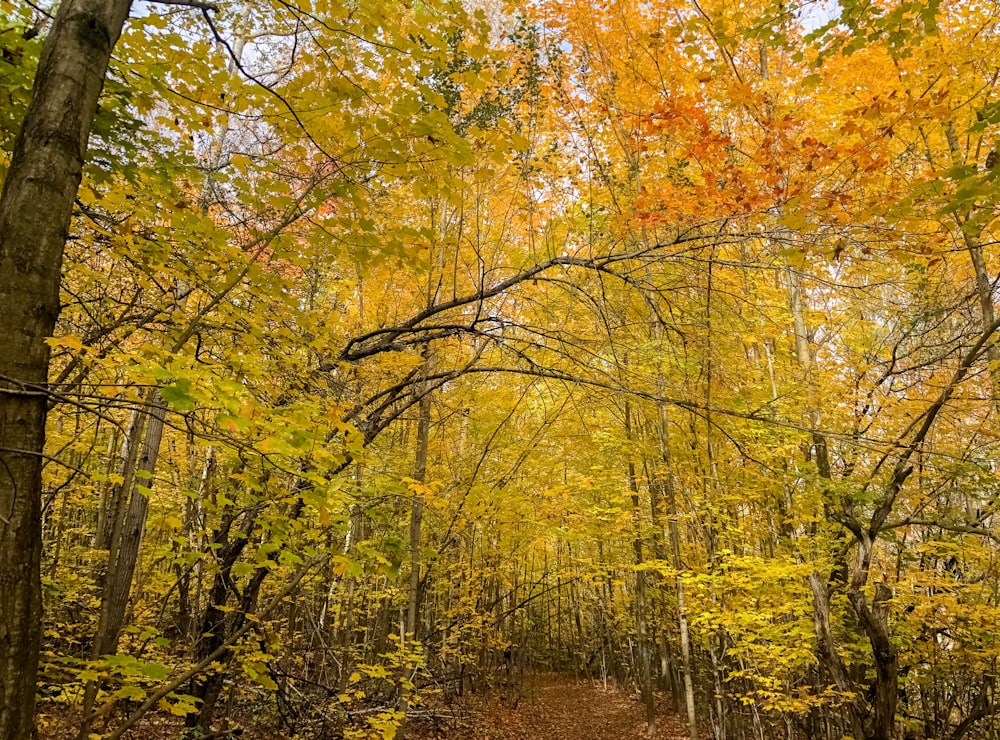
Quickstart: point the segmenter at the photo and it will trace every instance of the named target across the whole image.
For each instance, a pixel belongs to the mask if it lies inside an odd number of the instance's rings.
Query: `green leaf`
[[[161,398],[173,408],[178,411],[188,411],[193,410],[196,406],[195,401],[191,393],[191,384],[190,380],[183,378],[178,378],[172,384],[164,386],[160,392]]]

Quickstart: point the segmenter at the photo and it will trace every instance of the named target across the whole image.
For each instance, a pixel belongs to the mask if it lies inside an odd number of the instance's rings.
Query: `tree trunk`
[[[808,394],[808,421],[812,431],[812,447],[819,477],[826,482],[833,481],[826,438],[819,430],[821,416],[816,399],[815,379],[812,372],[813,358],[805,316],[801,274],[787,267],[786,272],[790,309],[792,314],[796,356],[803,372]],[[817,641],[818,657],[840,691],[853,694],[854,683],[850,679],[845,666],[835,646],[830,621],[829,587],[819,572],[814,570],[809,579],[813,597],[814,630]],[[897,668],[885,671],[878,670],[879,658],[876,654],[876,693],[884,702],[891,693],[892,712],[888,721],[888,735],[876,735],[871,739],[888,740],[891,736],[897,689]],[[866,713],[857,700],[846,704],[853,733],[858,740],[872,737],[865,729]],[[856,613],[861,605],[867,608],[860,590],[855,589],[847,594]],[[880,713],[885,713],[884,705]],[[876,706],[876,716],[880,712]]]
[[[420,551],[422,518],[424,502],[422,493],[417,493],[414,497],[412,505],[409,530],[410,569],[406,631],[412,635],[412,639],[417,639],[419,610],[420,582]],[[430,416],[430,394],[426,393],[420,401],[417,433],[414,478],[421,485],[425,483],[428,452]]]
[[[652,738],[656,732],[656,699],[653,691],[651,665],[649,631],[648,627],[646,599],[646,574],[642,567],[644,562],[639,490],[635,465],[632,455],[633,438],[631,419],[631,405],[626,401],[624,408],[624,427],[629,449],[628,453],[627,472],[635,531],[633,541],[633,548],[636,567],[635,576],[636,586],[635,613],[637,632],[640,690],[646,712],[647,736]]]
[[[80,183],[89,134],[112,50],[129,11],[130,0],[65,0],[60,5],[43,48],[26,117],[17,138],[0,199],[0,335],[5,343],[0,358],[0,521],[0,740],[21,740],[32,735],[41,623],[40,559],[41,555],[40,495],[47,404],[48,344],[58,315],[62,257],[75,198]]]
[[[148,509],[148,495],[143,489],[151,489],[164,425],[165,409],[155,390],[150,399],[153,405],[150,414],[135,477],[135,481],[123,524],[120,538],[111,554],[115,560],[109,560],[105,597],[108,602],[105,623],[99,626],[99,655],[115,652],[123,624],[124,616],[138,559],[138,553],[144,532]]]
[[[209,550],[216,560],[216,569],[202,621],[199,636],[194,647],[194,657],[197,662],[203,660],[223,646],[232,632],[230,613],[234,611],[227,606],[235,591],[235,584],[232,574],[232,569],[250,542],[256,521],[256,510],[251,509],[245,516],[237,534],[231,534],[238,517],[230,505],[224,513],[219,528],[215,530]],[[219,668],[191,681],[190,693],[200,700],[199,712],[186,716],[185,723],[193,735],[209,732],[214,708],[223,685],[226,673],[225,668]],[[232,653],[226,650],[217,661],[224,666],[228,666]]]
[[[153,388],[145,395],[145,403],[151,410],[136,409],[133,413],[121,456],[121,473],[123,480],[113,491],[108,521],[111,532],[105,535],[108,558],[103,584],[97,629],[91,651],[92,660],[116,652],[135,569],[148,508],[148,497],[139,490],[139,486],[151,484],[162,436],[165,411],[157,389]],[[90,732],[92,713],[98,690],[97,681],[89,681],[85,688],[82,707],[83,720],[78,735],[81,740],[86,740]]]
[[[668,513],[668,535],[672,561],[677,573],[675,584],[685,703],[690,740],[698,740],[698,728],[693,683],[692,664],[684,585],[680,572],[683,566],[680,547],[680,536],[677,520],[678,512],[672,474],[672,463],[669,444],[667,410],[664,402],[658,404],[657,430],[663,467],[662,478],[659,482]]]
[[[411,509],[409,532],[410,568],[406,620],[403,638],[406,642],[416,641],[418,637],[420,594],[420,546],[424,500],[422,492],[415,491]],[[420,401],[419,406],[414,473],[414,480],[421,485],[425,482],[428,456],[430,416],[430,393],[424,388],[424,394]],[[400,710],[405,713],[409,706],[409,691],[401,687],[399,699]],[[396,740],[402,740],[406,734],[405,717],[395,733]],[[429,368],[429,360],[425,359],[425,373]]]

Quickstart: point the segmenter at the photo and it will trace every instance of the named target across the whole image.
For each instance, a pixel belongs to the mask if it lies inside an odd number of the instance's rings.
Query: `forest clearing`
[[[0,740],[117,740],[121,738],[381,739],[1000,740],[1000,290],[1000,4],[983,0],[0,0]]]

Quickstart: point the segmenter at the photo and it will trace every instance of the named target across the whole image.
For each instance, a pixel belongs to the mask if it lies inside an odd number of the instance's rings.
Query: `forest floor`
[[[447,704],[433,698],[417,709],[406,733],[407,740],[642,740],[647,738],[644,708],[637,697],[609,684],[605,687],[602,682],[575,678],[564,674],[531,673],[524,676],[519,687],[511,686],[484,694],[469,694]],[[125,736],[130,740],[166,740],[180,737],[183,721],[161,712],[151,714]],[[39,735],[44,740],[75,740],[79,731],[79,718],[74,710],[43,713]],[[273,718],[264,722],[242,713],[230,719],[245,740],[289,740],[288,732],[275,728]],[[656,733],[651,740],[683,740],[687,737],[682,720],[670,711],[668,700],[660,701]],[[316,737],[305,730],[294,737],[307,738]]]
[[[434,727],[424,727],[422,733],[414,732],[415,740],[571,740],[637,740],[647,737],[644,707],[636,698],[608,684],[606,689],[602,683],[553,674],[526,675],[519,696],[494,694],[467,698],[462,701],[451,721],[442,721]],[[682,720],[661,705],[654,740],[679,740],[686,737]]]

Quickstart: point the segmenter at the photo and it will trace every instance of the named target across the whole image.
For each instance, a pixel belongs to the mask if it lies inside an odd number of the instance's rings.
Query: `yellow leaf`
[[[70,350],[74,352],[78,352],[82,350],[84,346],[82,339],[74,335],[65,335],[60,337],[50,337],[45,340],[50,347],[56,348],[61,347]]]

